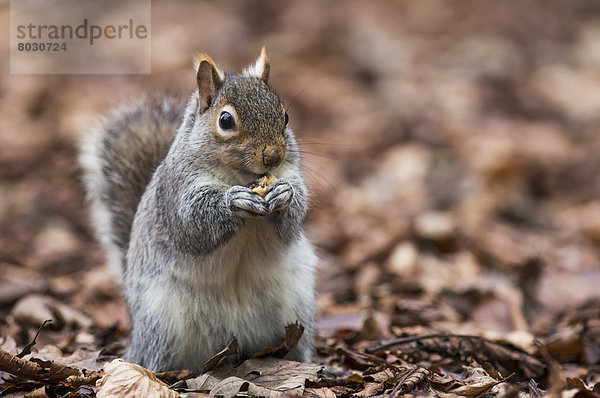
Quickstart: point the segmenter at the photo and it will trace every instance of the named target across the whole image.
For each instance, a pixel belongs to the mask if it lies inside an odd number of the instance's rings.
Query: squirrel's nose
[[[263,163],[266,167],[273,167],[277,166],[282,162],[283,156],[281,148],[274,145],[264,147],[262,159]]]

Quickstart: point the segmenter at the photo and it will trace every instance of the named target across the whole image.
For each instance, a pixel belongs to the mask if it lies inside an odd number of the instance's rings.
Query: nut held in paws
[[[278,180],[275,176],[271,175],[267,175],[258,179],[249,185],[248,187],[251,188],[254,193],[264,198],[266,194],[267,188]]]

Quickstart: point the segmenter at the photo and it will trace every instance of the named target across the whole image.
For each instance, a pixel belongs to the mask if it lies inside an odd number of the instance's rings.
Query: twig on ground
[[[51,319],[44,321],[37,331],[31,342],[24,346],[24,347],[20,353],[15,356],[18,358],[22,358],[27,355],[31,353],[31,348],[36,344],[36,340],[38,337],[41,331],[47,323],[52,323]]]

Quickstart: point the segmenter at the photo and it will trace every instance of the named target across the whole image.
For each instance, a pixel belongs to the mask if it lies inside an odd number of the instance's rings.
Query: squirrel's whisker
[[[346,163],[344,160],[323,154],[318,153],[310,151],[302,150],[289,150],[289,152],[299,154],[318,157],[333,161],[340,163]]]
[[[284,106],[285,112],[287,112],[292,109],[292,107],[295,101],[306,89],[312,85],[312,81],[308,83],[298,92],[298,93],[293,96],[289,103],[289,104]]]

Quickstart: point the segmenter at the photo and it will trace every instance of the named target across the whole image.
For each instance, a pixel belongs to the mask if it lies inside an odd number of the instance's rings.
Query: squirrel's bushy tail
[[[167,153],[170,145],[182,119],[185,102],[173,95],[157,98],[146,98],[129,106],[118,109],[106,118],[88,135],[84,139],[81,146],[80,159],[87,196],[91,206],[92,220],[99,239],[105,250],[109,266],[118,277],[122,276],[125,265],[125,258],[129,243],[131,228],[139,202],[156,168]]]

